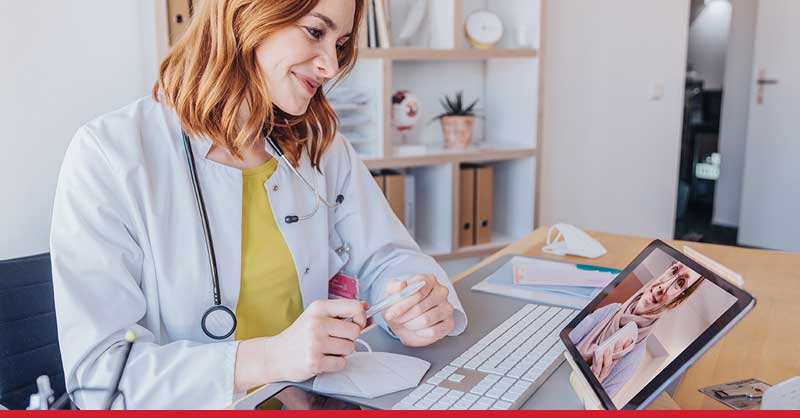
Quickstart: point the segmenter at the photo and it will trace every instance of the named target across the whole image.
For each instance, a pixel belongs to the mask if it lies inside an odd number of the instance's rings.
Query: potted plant
[[[458,91],[453,99],[446,95],[440,101],[445,111],[434,118],[434,120],[439,120],[442,128],[445,148],[456,149],[465,149],[469,147],[472,142],[473,136],[473,129],[476,116],[474,112],[479,99],[466,106],[463,100],[463,91]]]

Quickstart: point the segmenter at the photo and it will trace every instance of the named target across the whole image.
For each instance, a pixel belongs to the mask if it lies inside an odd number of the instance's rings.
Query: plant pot
[[[444,143],[444,147],[450,149],[467,149],[471,145],[473,137],[473,131],[475,116],[453,116],[445,116],[440,119],[443,133]]]

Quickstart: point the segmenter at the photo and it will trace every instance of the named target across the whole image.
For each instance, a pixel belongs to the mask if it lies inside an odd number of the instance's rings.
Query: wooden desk
[[[745,288],[758,300],[755,309],[727,335],[688,370],[674,397],[677,405],[667,396],[660,397],[651,409],[672,409],[678,405],[684,409],[728,409],[723,405],[697,392],[700,387],[753,377],[773,385],[800,374],[800,272],[800,254],[794,254],[679,241],[667,241],[680,251],[685,244],[745,276]],[[590,261],[594,264],[622,269],[650,243],[653,239],[602,233],[590,233],[608,249],[608,255]],[[454,278],[456,281],[500,256],[507,254],[520,254],[587,263],[585,258],[552,256],[540,250],[546,242],[547,227],[535,231]]]

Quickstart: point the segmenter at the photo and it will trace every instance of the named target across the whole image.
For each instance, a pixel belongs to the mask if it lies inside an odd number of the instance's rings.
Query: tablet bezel
[[[560,334],[561,339],[583,375],[605,408],[610,410],[621,409],[640,409],[645,407],[671,383],[675,377],[681,374],[755,306],[756,300],[752,295],[726,280],[679,251],[660,240],[656,240],[651,243],[563,329]],[[583,359],[569,337],[569,333],[587,316],[640,264],[656,249],[660,249],[676,260],[682,263],[736,298],[736,302],[688,346],[626,404],[621,408],[616,407],[588,365]]]

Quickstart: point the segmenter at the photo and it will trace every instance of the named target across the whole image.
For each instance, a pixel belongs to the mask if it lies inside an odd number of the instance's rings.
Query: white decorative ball
[[[415,126],[419,119],[420,115],[420,102],[416,97],[407,91],[403,90],[396,92],[392,97],[392,124],[395,129],[401,132],[410,130]]]

